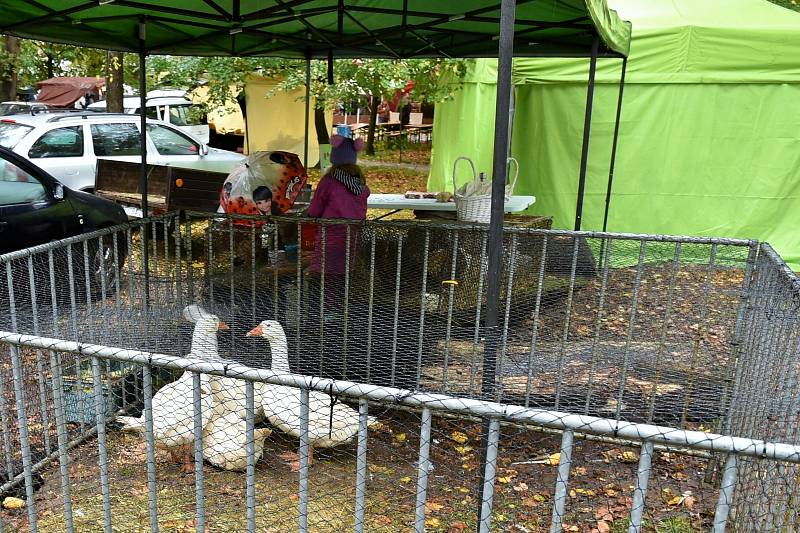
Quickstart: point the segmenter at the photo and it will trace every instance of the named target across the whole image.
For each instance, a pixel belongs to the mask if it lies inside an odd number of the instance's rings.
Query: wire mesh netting
[[[30,337],[6,337],[14,346],[0,371],[3,491],[27,500],[19,510],[4,509],[5,527],[46,531],[137,530],[284,531],[406,531],[459,531],[479,527],[513,531],[577,530],[688,531],[727,523],[732,531],[791,530],[797,522],[794,499],[797,432],[797,280],[767,245],[735,240],[563,232],[507,226],[503,235],[504,260],[500,282],[500,328],[486,327],[488,234],[484,226],[453,223],[262,220],[191,213],[150,219],[3,258],[3,329]],[[747,439],[786,444],[773,448]]]

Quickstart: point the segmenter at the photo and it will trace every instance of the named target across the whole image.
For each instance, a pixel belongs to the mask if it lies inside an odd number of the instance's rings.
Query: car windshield
[[[0,146],[10,149],[14,148],[19,142],[23,138],[34,128],[32,126],[11,122],[6,122],[0,121]]]

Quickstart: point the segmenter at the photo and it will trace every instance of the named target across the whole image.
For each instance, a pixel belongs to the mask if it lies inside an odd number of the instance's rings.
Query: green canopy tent
[[[583,228],[619,231],[755,238],[772,243],[795,269],[800,268],[800,234],[795,229],[794,215],[800,208],[800,14],[761,0],[650,0],[609,0],[609,4],[634,25],[625,86],[625,102],[619,136],[621,146],[612,183],[607,170],[614,140],[614,102],[618,96],[619,63],[600,59],[597,71],[596,111],[593,120]],[[570,227],[574,216],[575,184],[580,155],[578,150],[588,61],[549,59],[515,59],[512,75],[516,90],[512,153],[522,164],[516,193],[538,196],[531,213],[553,215],[556,227]],[[493,123],[481,110],[494,105],[494,61],[477,61],[463,90],[452,100],[436,107],[435,145],[428,190],[448,190],[453,157],[473,155],[479,168],[487,168],[485,147],[490,138],[483,131]],[[436,135],[436,129],[460,134]]]

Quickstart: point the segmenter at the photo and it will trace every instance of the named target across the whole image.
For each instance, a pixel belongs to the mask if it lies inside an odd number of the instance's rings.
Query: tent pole
[[[483,365],[482,398],[493,398],[495,382],[495,366],[497,342],[499,338],[497,327],[503,254],[503,219],[507,166],[509,115],[511,91],[511,73],[512,65],[515,0],[503,0],[502,5],[500,30],[498,72],[492,179],[491,215],[488,240],[487,309],[485,317],[486,339]]]
[[[595,80],[599,43],[599,35],[595,33],[592,44],[586,106],[580,168],[576,210],[574,230],[579,231],[581,228],[583,204],[584,193],[588,159],[589,144]]]
[[[146,112],[146,24],[143,18],[139,23],[138,28],[139,50],[139,69],[140,117],[140,149],[141,153],[140,174],[141,211],[143,219],[147,218],[149,213],[148,204],[147,146]],[[146,224],[141,227],[141,237],[143,241],[142,252],[142,260],[145,279],[144,286],[144,306],[147,310],[149,303],[149,232]]]
[[[309,50],[306,55],[306,80],[305,117],[304,140],[304,153],[303,164],[305,169],[308,169],[309,136],[310,104],[310,94],[311,72],[311,54]]]
[[[488,238],[487,296],[484,334],[485,340],[481,393],[481,398],[494,399],[495,389],[497,352],[500,338],[498,327],[498,314],[500,305],[501,277],[503,258],[503,223],[509,137],[509,115],[511,95],[511,82],[516,0],[502,0],[501,8],[497,79],[497,89],[492,178],[491,214]],[[491,421],[486,420],[483,428],[482,473],[478,489],[478,519],[477,530],[481,533],[489,531],[490,527],[492,498],[486,489],[494,486],[494,474],[486,467],[489,450],[488,437],[491,432]]]
[[[615,169],[615,163],[617,148],[623,98],[624,85],[625,81],[627,65],[627,57],[623,57],[622,68],[620,80],[614,132],[613,136],[611,157],[605,202],[604,216],[602,230],[603,232],[607,231],[607,225],[612,189],[613,178]]]

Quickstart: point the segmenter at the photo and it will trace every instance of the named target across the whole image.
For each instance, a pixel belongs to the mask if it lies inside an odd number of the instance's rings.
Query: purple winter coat
[[[312,218],[336,218],[356,220],[366,220],[367,200],[370,193],[369,188],[365,186],[361,193],[357,196],[350,192],[343,183],[334,178],[328,173],[320,180],[307,213]],[[346,261],[347,225],[327,225],[325,233],[325,272],[341,274],[345,272]],[[322,226],[320,226],[317,233],[315,247],[315,255],[309,268],[311,272],[321,272]],[[350,259],[351,270],[354,263],[358,236],[358,228],[351,226],[350,235],[351,248]]]

